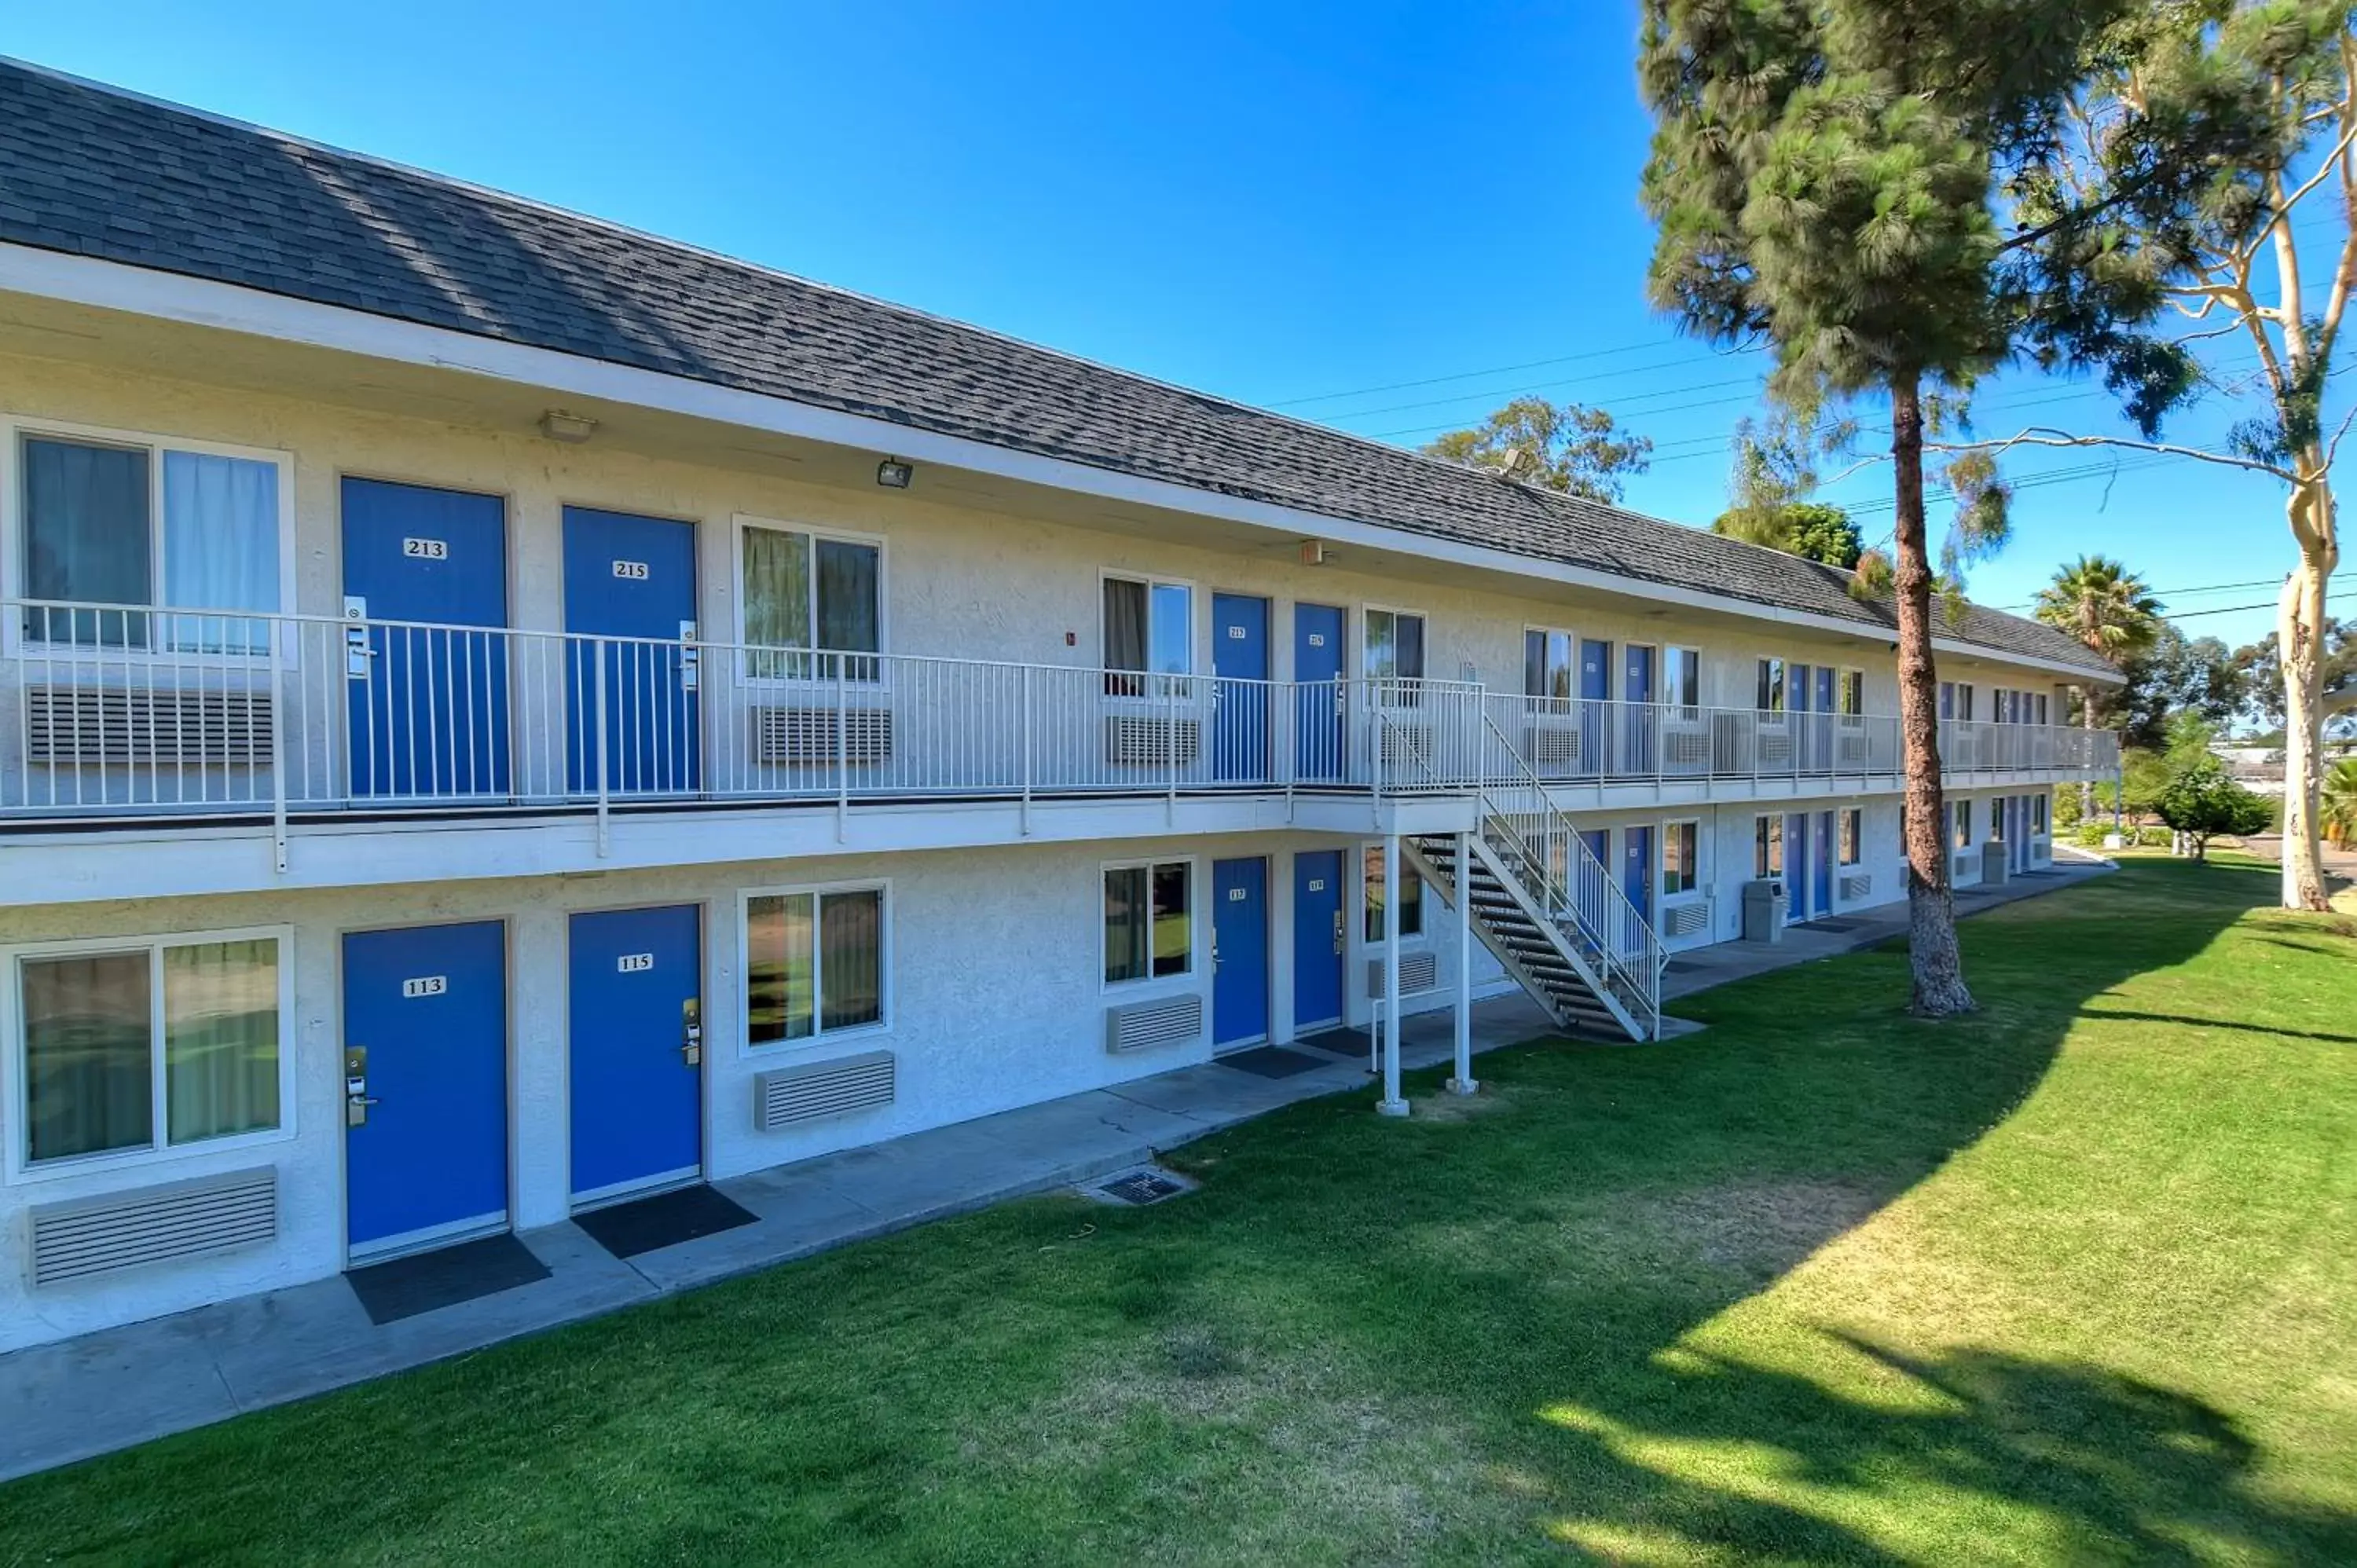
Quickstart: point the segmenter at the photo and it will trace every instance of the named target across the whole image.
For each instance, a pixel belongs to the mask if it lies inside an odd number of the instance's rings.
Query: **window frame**
[[[754,886],[737,890],[737,1053],[740,1059],[759,1059],[891,1032],[896,1019],[894,936],[895,903],[890,877],[865,877],[814,883]],[[749,905],[755,898],[801,896],[812,896],[812,1032],[807,1036],[757,1043],[751,1039],[750,1017],[752,970]],[[818,945],[822,926],[818,901],[826,895],[872,891],[879,894],[878,1020],[831,1029],[823,1026],[823,977]]]
[[[1755,668],[1754,710],[1766,721],[1781,723],[1791,714],[1790,662],[1781,656],[1762,655],[1756,658]]]
[[[149,601],[124,610],[277,622],[296,614],[296,459],[293,451],[189,438],[158,432],[84,424],[0,412],[0,599],[27,598],[26,547],[30,523],[25,493],[24,443],[28,439],[145,450],[148,455]],[[277,608],[246,610],[171,607],[160,603],[165,568],[164,461],[167,450],[266,463],[277,469]],[[19,614],[0,615],[0,655],[14,656],[29,648],[45,660],[85,660],[116,664],[161,660],[178,665],[251,669],[268,664],[271,653],[92,645],[27,638]],[[296,638],[281,638],[283,661],[295,665]]]
[[[889,604],[890,553],[887,536],[740,511],[731,514],[730,532],[732,641],[737,652],[738,678],[747,685],[764,689],[834,687],[835,676],[818,673],[824,654],[849,654],[844,662],[862,657],[875,659],[878,670],[875,680],[856,680],[846,674],[845,682],[866,691],[889,686],[892,668]],[[766,674],[758,670],[758,655],[780,651],[751,645],[748,628],[749,596],[746,582],[746,532],[752,529],[803,535],[811,542],[810,614],[814,645],[818,622],[816,547],[820,539],[873,547],[877,552],[877,648],[876,651],[812,649],[781,650],[806,654],[812,661],[812,675]]]
[[[1108,700],[1167,703],[1181,693],[1195,696],[1195,683],[1204,677],[1210,596],[1200,581],[1177,575],[1116,568],[1098,569],[1095,605],[1098,624],[1096,650],[1101,694]],[[1112,580],[1139,584],[1146,589],[1146,669],[1137,671],[1117,670],[1108,664],[1110,638],[1105,618],[1104,585]],[[1183,588],[1188,592],[1187,669],[1170,675],[1153,669],[1155,590],[1159,587]],[[1135,691],[1113,690],[1117,678],[1135,679]]]
[[[1571,628],[1526,621],[1523,627],[1522,653],[1523,696],[1526,705],[1558,704],[1553,711],[1568,712],[1577,702],[1578,636]],[[1551,639],[1559,637],[1565,640],[1567,660],[1564,667],[1566,676],[1565,694],[1559,698],[1550,693],[1534,694],[1528,692],[1529,639],[1534,634]]]
[[[1973,848],[1972,808],[1974,803],[1968,797],[1951,801],[1950,847],[1953,852]]]
[[[1852,806],[1841,809],[1836,822],[1836,866],[1848,867],[1863,865],[1865,850],[1864,807]],[[1846,837],[1847,841],[1846,848],[1842,844]]]
[[[2040,791],[2029,797],[2033,802],[2030,836],[2034,838],[2050,837],[2050,792]]]
[[[1360,841],[1358,886],[1359,928],[1362,947],[1380,952],[1387,940],[1379,929],[1370,934],[1374,906],[1368,896],[1372,878],[1368,867],[1370,852],[1373,852],[1379,867],[1382,839]],[[1426,939],[1429,933],[1426,918],[1426,889],[1423,878],[1409,865],[1405,853],[1399,858],[1403,887],[1412,884],[1416,890],[1413,902],[1415,913],[1416,929],[1406,929],[1409,901],[1403,901],[1401,942],[1403,951]]]
[[[1845,719],[1860,720],[1865,716],[1866,671],[1860,667],[1839,666],[1837,670],[1836,682],[1835,709],[1837,715]],[[1853,690],[1856,694],[1857,706],[1853,709],[1849,704]]]
[[[1181,991],[1198,983],[1201,976],[1198,960],[1205,946],[1202,922],[1206,918],[1203,855],[1190,854],[1121,857],[1099,862],[1096,870],[1093,918],[1099,940],[1096,973],[1101,993],[1126,994],[1136,989],[1160,985]],[[1105,875],[1112,871],[1144,869],[1147,872],[1147,973],[1118,980],[1107,978],[1109,954],[1103,914]],[[1152,973],[1152,934],[1155,917],[1153,870],[1157,867],[1178,865],[1187,867],[1189,891],[1187,969],[1169,974]]]
[[[1371,688],[1380,682],[1404,688],[1420,687],[1430,682],[1429,668],[1432,661],[1432,617],[1423,609],[1374,601],[1361,601],[1358,608],[1361,634],[1359,667],[1355,678]],[[1425,669],[1416,674],[1379,676],[1371,673],[1367,662],[1374,644],[1369,628],[1369,617],[1375,613],[1416,619],[1421,625],[1423,633],[1420,643]]]
[[[1753,880],[1780,879],[1786,875],[1789,863],[1783,840],[1785,812],[1755,813]]]
[[[1659,825],[1656,855],[1659,870],[1656,876],[1660,899],[1665,905],[1671,900],[1700,897],[1706,890],[1701,870],[1704,839],[1699,817],[1663,820]],[[1665,884],[1669,862],[1668,848],[1677,838],[1681,829],[1694,829],[1695,851],[1692,866],[1686,868],[1687,885],[1672,891]]]
[[[1697,714],[1704,705],[1703,653],[1697,646],[1671,643],[1664,643],[1658,646],[1657,658],[1659,664],[1657,674],[1663,692],[1661,705],[1676,709],[1683,714]],[[1669,671],[1672,655],[1682,655],[1693,675],[1694,700],[1689,703],[1669,693]]]
[[[12,1186],[173,1163],[291,1141],[297,1135],[298,1047],[295,996],[295,929],[290,923],[164,933],[136,933],[48,940],[0,947],[0,1033],[6,1044],[0,1051],[0,1122],[5,1122],[5,1183]],[[29,1157],[30,1113],[22,967],[25,961],[124,954],[145,950],[150,962],[151,1141],[147,1144],[34,1162]],[[266,940],[277,943],[278,1069],[278,1122],[274,1127],[177,1144],[168,1142],[169,1110],[165,1043],[166,999],[161,976],[162,952],[167,948]]]

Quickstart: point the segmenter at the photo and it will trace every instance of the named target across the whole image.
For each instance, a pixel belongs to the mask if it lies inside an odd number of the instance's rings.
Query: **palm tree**
[[[2035,612],[2037,618],[2074,637],[2093,652],[2114,661],[2150,647],[2158,633],[2162,606],[2141,581],[2119,562],[2100,556],[2082,555],[2076,563],[2059,566],[2051,584],[2039,593]],[[2095,688],[2088,685],[2082,693],[2083,724],[2091,731],[2099,726]],[[2092,779],[2081,782],[2082,821],[2093,814],[2093,783]]]
[[[2319,823],[2327,836],[2344,845],[2357,845],[2357,757],[2348,757],[2336,762],[2324,777],[2320,800]]]

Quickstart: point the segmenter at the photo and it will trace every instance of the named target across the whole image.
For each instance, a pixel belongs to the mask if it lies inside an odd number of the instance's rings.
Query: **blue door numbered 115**
[[[504,1229],[508,1219],[505,926],[490,921],[350,933],[342,943],[348,1248],[355,1262],[407,1252]]]
[[[694,529],[686,522],[570,507],[564,510],[564,578],[567,656],[568,789],[573,793],[648,794],[694,791],[700,778],[698,661],[690,645],[696,621]]]
[[[1338,850],[1297,853],[1295,856],[1293,968],[1295,1027],[1298,1032],[1340,1023],[1345,937],[1342,909],[1342,854]]]
[[[700,917],[694,905],[574,914],[569,922],[569,1060],[572,1197],[578,1206],[693,1179],[702,1172],[702,1071]]]
[[[509,795],[511,774],[504,506],[499,498],[367,479],[345,478],[341,487],[343,576],[347,620],[345,660],[351,793],[359,797],[440,799]]]
[[[1259,857],[1216,861],[1213,865],[1214,992],[1213,1002],[1213,1042],[1216,1049],[1250,1044],[1267,1038],[1269,976],[1267,904],[1267,860]]]

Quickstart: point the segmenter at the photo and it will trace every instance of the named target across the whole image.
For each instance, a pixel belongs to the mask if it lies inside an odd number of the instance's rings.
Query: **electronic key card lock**
[[[700,998],[689,997],[683,1003],[683,1037],[681,1049],[684,1064],[692,1068],[700,1066],[702,1055],[702,1036],[700,1018]]]
[[[367,1047],[348,1047],[344,1052],[346,1115],[348,1127],[356,1128],[367,1124],[369,1108],[380,1102],[367,1093]]]

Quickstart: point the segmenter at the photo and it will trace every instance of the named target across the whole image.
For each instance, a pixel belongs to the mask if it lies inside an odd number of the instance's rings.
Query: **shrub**
[[[2176,768],[2154,804],[2158,813],[2169,828],[2190,837],[2195,860],[2205,860],[2208,842],[2213,835],[2243,835],[2264,832],[2274,824],[2275,806],[2232,779],[2220,762],[2206,754]]]

